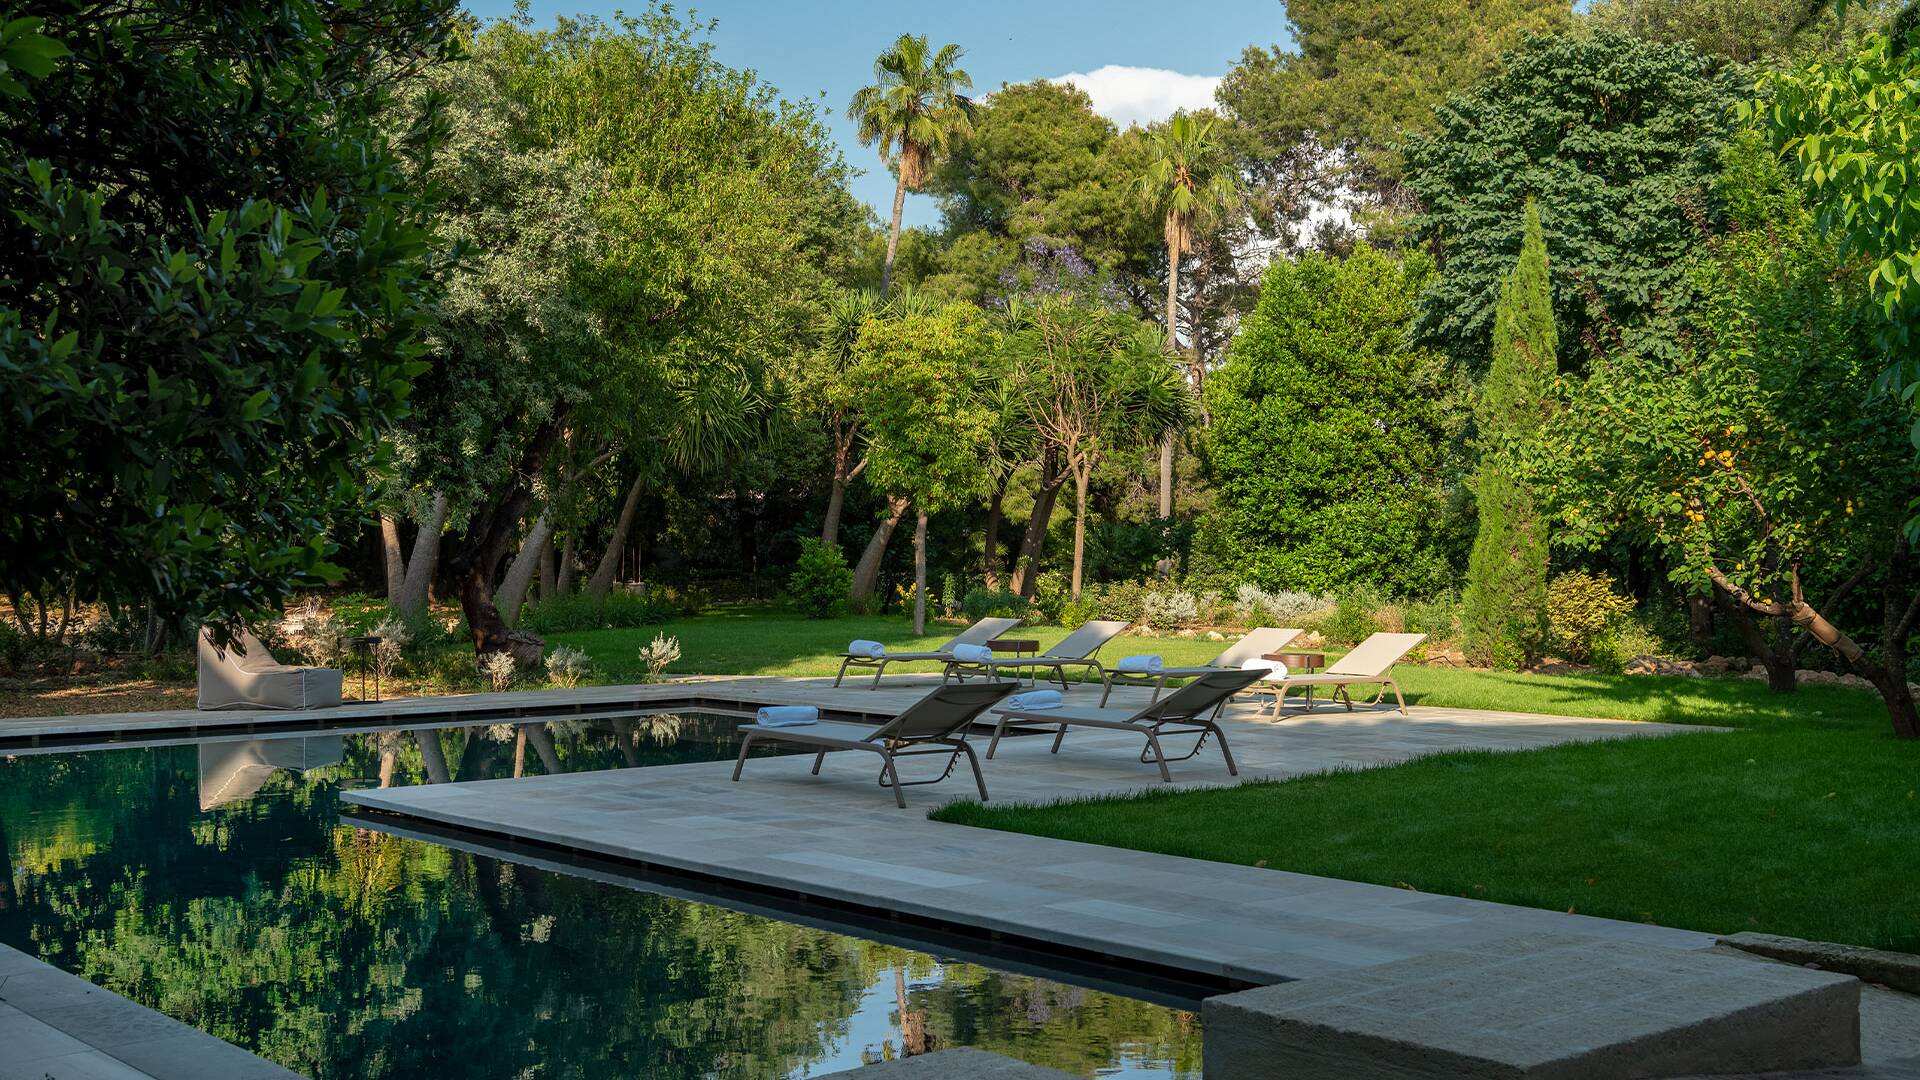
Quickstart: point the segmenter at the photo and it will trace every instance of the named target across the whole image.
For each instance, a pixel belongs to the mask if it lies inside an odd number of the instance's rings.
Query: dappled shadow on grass
[[[1845,687],[1805,686],[1790,694],[1775,693],[1761,681],[1738,678],[1698,678],[1588,674],[1539,675],[1520,673],[1403,666],[1398,673],[1410,703],[1438,706],[1762,729],[1781,728],[1844,730],[1881,730],[1889,725],[1886,710],[1875,693]]]

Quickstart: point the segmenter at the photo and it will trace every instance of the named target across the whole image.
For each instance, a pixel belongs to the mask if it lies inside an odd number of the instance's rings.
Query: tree
[[[1242,151],[1266,190],[1280,190],[1282,214],[1303,215],[1316,191],[1288,191],[1285,187],[1332,166],[1338,183],[1374,198],[1391,211],[1406,210],[1401,145],[1408,135],[1434,130],[1434,110],[1448,94],[1476,85],[1499,70],[1501,56],[1531,36],[1564,28],[1571,13],[1564,0],[1293,0],[1285,8],[1294,49],[1249,47],[1223,81],[1217,96],[1243,139]]]
[[[823,520],[821,541],[836,546],[848,487],[866,468],[863,425],[866,398],[863,387],[853,378],[853,366],[857,358],[855,347],[862,329],[879,308],[877,296],[863,290],[843,290],[830,297],[815,319],[815,346],[794,356],[794,369],[787,380],[794,402],[822,423],[828,436],[832,453],[829,496]]]
[[[1215,134],[1217,118],[1180,112],[1151,134],[1154,158],[1137,179],[1137,191],[1162,222],[1167,262],[1166,299],[1164,313],[1166,350],[1173,355],[1179,353],[1179,270],[1182,257],[1194,250],[1195,225],[1227,215],[1232,210],[1236,195],[1233,168]],[[1169,430],[1161,445],[1158,502],[1159,515],[1164,521],[1173,518],[1173,432]],[[1204,374],[1196,347],[1189,364],[1195,394],[1204,392]],[[1163,578],[1170,568],[1170,561],[1162,560],[1158,571]]]
[[[1191,413],[1191,393],[1178,369],[1161,350],[1152,326],[1122,314],[1068,298],[1049,298],[1037,304],[1022,327],[1005,335],[1002,345],[1018,372],[1012,379],[1028,396],[1024,411],[1032,417],[1037,437],[1054,454],[1075,485],[1074,549],[1070,587],[1077,600],[1084,584],[1089,486],[1095,469],[1111,454],[1152,445],[1180,426]]]
[[[1532,196],[1552,228],[1553,292],[1563,366],[1577,367],[1583,357],[1629,336],[1670,353],[1675,346],[1673,313],[1684,307],[1682,263],[1697,244],[1731,104],[1727,83],[1713,76],[1705,59],[1687,45],[1649,43],[1615,32],[1535,38],[1506,58],[1504,72],[1441,107],[1433,134],[1413,137],[1407,145],[1407,183],[1423,203],[1413,231],[1440,255],[1440,272],[1425,294],[1415,332],[1476,374],[1486,367],[1499,290],[1521,247],[1521,228],[1513,209]]]
[[[1860,22],[1843,19],[1834,4],[1807,0],[1600,0],[1586,9],[1584,22],[1596,29],[1618,30],[1651,41],[1683,42],[1727,65],[1745,65],[1786,58],[1809,51],[1835,49],[1856,35]],[[1893,5],[1877,0],[1860,5],[1884,10]]]
[[[857,125],[861,145],[877,145],[881,159],[898,173],[887,249],[879,290],[884,297],[889,291],[906,191],[921,189],[935,161],[968,126],[972,103],[961,92],[971,87],[970,75],[955,66],[964,52],[951,43],[930,54],[927,36],[903,34],[874,61],[875,83],[856,91],[847,114]]]
[[[990,422],[988,411],[972,392],[971,373],[986,351],[988,340],[984,316],[970,304],[952,303],[934,308],[903,312],[891,319],[870,318],[858,336],[855,372],[868,397],[869,471],[877,487],[910,501],[916,511],[914,633],[924,632],[925,618],[928,519],[930,515],[977,495],[985,484],[983,453]]]
[[[1479,523],[1469,560],[1467,584],[1463,594],[1463,639],[1469,659],[1509,667],[1537,661],[1545,642],[1548,557],[1548,522],[1516,464],[1530,453],[1543,422],[1556,371],[1557,339],[1546,244],[1537,202],[1527,201],[1521,255],[1502,286],[1494,324],[1492,365],[1481,389],[1477,413],[1482,455],[1474,484]]]
[[[1809,188],[1820,226],[1840,240],[1843,249],[1867,268],[1866,283],[1883,314],[1878,340],[1890,359],[1875,387],[1914,403],[1920,382],[1920,358],[1912,347],[1920,324],[1920,176],[1913,169],[1915,131],[1920,131],[1920,6],[1909,4],[1884,32],[1869,33],[1849,55],[1833,60],[1814,60],[1797,69],[1769,74],[1759,85],[1772,101],[1743,106],[1743,114],[1764,111],[1774,147],[1794,165],[1799,181]],[[1914,442],[1920,447],[1920,416],[1914,419]]]
[[[1202,458],[1216,491],[1215,511],[1206,520],[1195,548],[1231,553],[1233,572],[1266,588],[1328,593],[1364,583],[1398,595],[1432,595],[1452,580],[1459,554],[1445,528],[1446,481],[1464,419],[1457,377],[1448,376],[1444,356],[1408,345],[1405,338],[1420,289],[1431,275],[1431,264],[1417,253],[1401,261],[1363,244],[1346,260],[1309,252],[1294,260],[1275,260],[1267,270],[1259,301],[1207,388],[1213,423],[1202,436]]]
[[[404,413],[421,364],[421,336],[432,302],[428,192],[404,180],[402,158],[428,152],[444,131],[429,121],[390,142],[373,123],[395,80],[454,55],[455,4],[441,0],[378,0],[355,6],[300,0],[268,7],[42,5],[49,18],[7,19],[0,57],[0,343],[0,438],[9,450],[0,478],[0,585],[17,601],[58,605],[63,598],[146,606],[157,619],[233,625],[281,604],[297,587],[338,579],[329,530],[360,512],[381,437]]]
[[[1626,350],[1603,358],[1585,382],[1571,383],[1529,466],[1551,494],[1566,542],[1591,549],[1624,532],[1669,552],[1676,582],[1724,597],[1779,690],[1793,689],[1792,671],[1808,644],[1826,645],[1881,692],[1897,736],[1920,737],[1920,722],[1906,680],[1908,643],[1920,603],[1905,520],[1920,485],[1915,479],[1901,402],[1869,391],[1880,361],[1874,338],[1880,316],[1846,256],[1820,232],[1808,198],[1757,135],[1730,143],[1718,187],[1730,230],[1687,263],[1701,302],[1687,314],[1687,348],[1677,362]],[[1849,623],[1874,634],[1865,645],[1845,629]]]

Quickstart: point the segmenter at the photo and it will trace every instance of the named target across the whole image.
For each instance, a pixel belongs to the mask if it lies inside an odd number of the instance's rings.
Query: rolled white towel
[[[1287,678],[1288,668],[1284,663],[1255,657],[1242,662],[1242,670],[1267,670],[1266,678],[1276,680]]]
[[[885,648],[882,642],[863,639],[857,639],[849,643],[847,653],[852,656],[874,659],[883,657],[885,653]]]
[[[985,645],[969,644],[960,644],[953,647],[952,654],[956,660],[974,663],[984,663],[993,660],[994,656],[992,649]]]
[[[1032,711],[1056,709],[1063,707],[1063,696],[1059,690],[1043,689],[1016,694],[1006,699],[1005,709],[1017,711]]]
[[[819,712],[815,706],[772,706],[759,708],[755,722],[761,727],[784,727],[809,725],[817,723]]]
[[[1135,674],[1160,674],[1164,666],[1162,657],[1158,655],[1134,655],[1124,657],[1114,666],[1116,671]]]

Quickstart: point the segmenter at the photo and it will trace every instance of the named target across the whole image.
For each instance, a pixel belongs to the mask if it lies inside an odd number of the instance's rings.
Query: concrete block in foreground
[[[1438,953],[1341,974],[1311,978],[1208,999],[1203,1007],[1205,1075],[1210,1080],[1282,1076],[1295,1080],[1386,1078],[1514,1078],[1520,1080],[1623,1080],[1849,1066],[1860,1062],[1859,982],[1852,977],[1696,951],[1554,935],[1519,938],[1470,950]]]
[[[898,1059],[825,1075],[818,1080],[1079,1080],[1070,1074],[1056,1070],[1027,1064],[996,1054],[972,1048],[956,1048],[925,1055]]]

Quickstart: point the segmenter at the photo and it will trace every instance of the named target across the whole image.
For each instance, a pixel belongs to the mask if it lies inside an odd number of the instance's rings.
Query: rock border
[[[1864,981],[1906,993],[1920,994],[1920,956],[1884,950],[1750,932],[1743,932],[1717,938],[1720,944],[1755,955],[1854,976]]]

